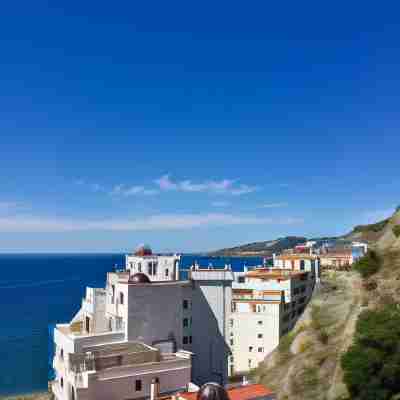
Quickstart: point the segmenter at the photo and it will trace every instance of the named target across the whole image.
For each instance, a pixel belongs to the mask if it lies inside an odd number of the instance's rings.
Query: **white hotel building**
[[[152,389],[151,382],[157,382],[157,392],[161,395],[184,391],[194,383],[198,385],[211,381],[226,384],[230,375],[244,372],[256,366],[279,342],[279,338],[291,328],[306,305],[318,275],[317,262],[311,260],[297,264],[269,270],[260,268],[249,272],[233,273],[228,265],[223,269],[191,267],[187,280],[179,280],[179,256],[154,256],[149,248],[142,247],[135,254],[126,256],[126,268],[122,271],[108,273],[105,288],[87,288],[80,310],[68,324],[57,324],[54,332],[55,352],[53,363],[56,376],[51,386],[57,400],[123,400],[149,398]]]
[[[226,343],[231,300],[233,274],[231,270],[206,270],[198,269],[190,271],[188,281],[175,281],[176,275],[170,275],[168,280],[149,279],[159,276],[166,276],[166,270],[174,272],[177,256],[157,258],[147,249],[140,249],[134,257],[127,256],[127,267],[124,271],[107,273],[106,288],[87,288],[80,310],[70,323],[57,325],[54,332],[55,352],[53,363],[56,376],[51,386],[57,400],[117,400],[149,398],[152,379],[157,379],[160,395],[185,390],[192,381],[201,384],[211,381],[227,384],[229,348]],[[144,272],[135,272],[139,262]]]

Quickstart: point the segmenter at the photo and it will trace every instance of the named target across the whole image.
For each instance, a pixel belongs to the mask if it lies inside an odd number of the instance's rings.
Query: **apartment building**
[[[199,384],[211,381],[226,384],[228,377],[228,357],[230,350],[225,340],[231,305],[233,273],[230,269],[220,270],[193,268],[189,273],[189,279],[185,281],[151,281],[148,275],[141,273],[131,274],[131,270],[107,273],[106,288],[87,288],[80,310],[68,324],[57,324],[54,333],[55,348],[54,367],[56,377],[52,385],[53,392],[58,400],[121,400],[146,396],[150,380],[155,378],[159,379],[161,392],[165,393],[182,389],[192,381]]]
[[[319,258],[303,255],[286,255],[284,256],[274,257],[274,266],[270,268],[257,268],[253,270],[235,274],[235,281],[232,285],[232,305],[229,323],[229,343],[231,350],[228,367],[230,375],[242,374],[257,366],[271,352],[278,346],[281,337],[286,334],[292,329],[303,312],[313,292],[315,286],[319,281]]]

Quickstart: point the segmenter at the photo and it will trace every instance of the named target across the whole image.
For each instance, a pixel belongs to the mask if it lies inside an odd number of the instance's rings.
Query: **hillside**
[[[366,242],[373,246],[376,244],[380,249],[391,247],[400,249],[400,240],[393,232],[393,227],[400,224],[400,208],[398,208],[392,217],[377,222],[373,224],[359,225],[354,227],[352,231],[341,236],[333,237],[328,236],[324,237],[312,238],[293,236],[289,236],[272,240],[256,242],[218,250],[209,253],[210,256],[270,256],[274,253],[279,253],[286,249],[291,248],[299,244],[305,243],[307,240],[318,241],[327,241],[334,240],[339,242],[344,241],[361,241]]]
[[[342,383],[340,364],[340,353],[351,344],[355,323],[361,309],[361,279],[358,274],[342,272],[327,274],[323,277],[323,282],[320,289],[313,297],[301,319],[297,323],[294,330],[283,338],[277,350],[270,354],[258,368],[252,371],[252,377],[255,381],[263,383],[275,391],[279,400],[328,399],[333,400],[346,393],[346,389]]]
[[[278,253],[285,249],[288,249],[302,243],[305,243],[307,239],[305,237],[289,236],[288,237],[280,238],[273,240],[256,242],[239,246],[228,248],[223,249],[212,252],[208,255],[215,256],[270,256],[274,253]]]
[[[379,358],[375,361],[377,369],[372,375],[363,357],[369,358],[375,342],[365,339],[366,319],[384,321],[383,312],[394,305],[398,308],[400,301],[400,228],[394,228],[400,226],[400,209],[391,217],[379,223],[355,228],[348,236],[361,234],[364,239],[377,233],[376,241],[370,244],[377,250],[379,270],[370,276],[362,278],[356,271],[346,272],[337,272],[327,271],[323,273],[321,287],[315,292],[302,317],[295,326],[294,330],[283,338],[277,350],[270,354],[260,366],[252,372],[253,379],[263,383],[275,390],[279,400],[322,399],[332,400],[358,398],[349,395],[344,379],[358,381],[358,387],[364,387],[372,381],[372,387],[378,392],[387,390],[386,381],[381,376],[395,374],[400,368],[400,359],[393,356],[392,369],[385,369],[386,363],[380,364]],[[385,340],[390,340],[396,333],[389,329],[388,338],[382,335],[387,334],[381,324],[373,322],[368,335],[381,335],[379,343]],[[343,353],[347,358],[347,367],[351,366],[352,370],[343,371],[341,360]],[[363,340],[370,344],[370,348],[363,346],[355,347],[356,340]],[[361,399],[377,398],[373,396],[368,397],[369,386]],[[393,399],[388,395],[380,398]],[[360,328],[365,330],[360,334]],[[364,322],[360,325],[360,319]]]

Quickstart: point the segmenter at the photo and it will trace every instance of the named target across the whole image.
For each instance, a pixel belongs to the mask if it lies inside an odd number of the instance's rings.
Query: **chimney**
[[[160,391],[160,389],[159,378],[153,378],[151,383],[150,394],[150,400],[155,400],[159,397]]]

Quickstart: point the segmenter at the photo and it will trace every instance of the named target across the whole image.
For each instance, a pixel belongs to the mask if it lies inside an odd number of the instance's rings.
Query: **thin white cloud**
[[[278,208],[287,207],[288,205],[288,203],[286,202],[278,202],[274,203],[270,203],[264,204],[260,207],[263,208]]]
[[[114,186],[110,193],[112,195],[131,196],[140,195],[147,195],[145,196],[158,194],[158,191],[154,189],[148,189],[143,186],[128,186],[121,184],[119,185]]]
[[[160,190],[167,191],[196,192],[225,193],[235,195],[241,195],[254,192],[258,189],[257,187],[244,184],[237,184],[236,180],[224,179],[219,181],[211,180],[196,183],[190,180],[176,181],[172,180],[167,173],[155,181]]]
[[[181,230],[204,227],[243,225],[253,225],[282,224],[289,225],[302,223],[302,219],[290,218],[276,220],[269,218],[260,217],[253,215],[236,215],[220,213],[209,213],[205,214],[161,214],[138,218],[125,219],[121,220],[116,219],[98,220],[80,220],[48,217],[28,216],[0,217],[0,232],[29,232],[33,233],[46,232],[94,231],[149,231],[172,230]]]

